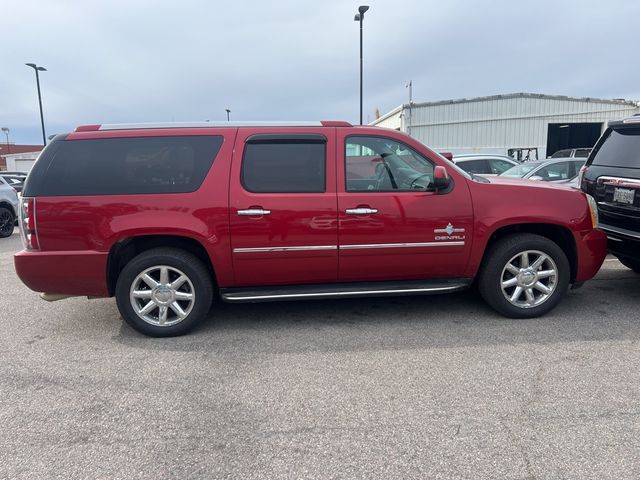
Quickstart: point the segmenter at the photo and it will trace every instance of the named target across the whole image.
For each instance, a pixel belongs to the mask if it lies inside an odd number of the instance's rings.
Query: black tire
[[[116,286],[116,299],[119,310],[125,321],[132,327],[143,334],[154,337],[165,337],[182,335],[190,331],[205,319],[212,303],[213,291],[213,282],[210,273],[200,260],[192,254],[176,248],[154,248],[140,254],[127,263],[118,278]],[[153,303],[149,312],[143,312],[145,319],[136,312],[134,305],[142,310],[149,302]],[[184,276],[188,279],[180,286],[174,289],[169,284]],[[157,281],[155,288],[140,277],[146,271],[152,278],[148,282]],[[166,266],[167,278],[164,283],[159,275]],[[182,300],[190,295],[194,296],[192,300]],[[162,308],[166,312],[162,323]],[[182,311],[184,318],[180,318],[178,311]],[[139,294],[140,298],[133,298]]]
[[[630,259],[623,257],[618,257],[618,260],[626,267],[630,269],[634,272],[640,274],[640,261]]]
[[[492,245],[486,254],[478,278],[478,286],[481,295],[488,305],[505,316],[512,318],[531,318],[540,316],[552,310],[561,300],[568,290],[570,278],[570,265],[564,252],[554,241],[539,235],[523,233],[504,237]],[[508,265],[514,268],[521,261],[523,252],[531,252],[526,256],[536,260],[544,257],[545,261],[535,273],[528,269],[520,269],[520,274],[511,273],[508,269]],[[518,287],[522,289],[522,293],[515,297],[513,301],[508,300],[506,295],[514,296]],[[542,268],[546,268],[545,272],[555,271],[555,275],[542,278]],[[501,282],[517,282],[515,285],[503,288]],[[537,288],[546,287],[551,293],[544,293]],[[525,305],[529,300],[529,293],[533,296],[532,303]]]
[[[16,218],[13,212],[10,208],[0,206],[0,238],[6,238],[12,235],[14,230],[15,222]]]

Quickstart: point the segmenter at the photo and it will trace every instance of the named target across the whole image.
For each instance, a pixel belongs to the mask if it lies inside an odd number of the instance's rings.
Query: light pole
[[[1,131],[5,133],[6,137],[6,141],[7,149],[9,154],[11,153],[10,148],[9,139],[9,135],[10,129],[6,127],[2,127],[1,130]]]
[[[227,120],[229,123],[230,119],[230,116],[231,110],[228,108],[225,109],[227,116]]]
[[[363,24],[364,16],[365,12],[369,10],[369,6],[363,5],[358,7],[358,13],[354,16],[354,21],[358,21],[360,25],[360,125],[364,124],[363,123]]]
[[[44,122],[41,94],[39,79],[39,71],[47,71],[46,68],[37,65],[33,63],[24,64],[34,69],[36,76],[38,96],[42,131],[43,143],[46,147],[46,138]]]

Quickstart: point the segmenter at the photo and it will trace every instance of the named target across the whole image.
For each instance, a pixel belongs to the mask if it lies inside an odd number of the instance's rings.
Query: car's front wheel
[[[14,230],[15,222],[15,216],[9,208],[5,207],[0,207],[0,238],[5,238],[11,236]]]
[[[518,318],[531,318],[545,314],[558,304],[568,289],[570,277],[570,267],[565,253],[555,242],[543,236],[532,234],[515,234],[499,240],[491,246],[485,257],[478,280],[478,284],[481,295],[490,306],[507,317]]]
[[[182,250],[171,248],[157,248],[143,252],[130,261],[120,273],[116,286],[116,301],[121,314],[126,322],[141,333],[156,337],[175,336],[187,333],[205,318],[212,302],[213,288],[211,276],[207,269],[197,257]]]

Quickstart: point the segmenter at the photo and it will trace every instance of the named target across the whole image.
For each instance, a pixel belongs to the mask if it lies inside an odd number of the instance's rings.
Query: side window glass
[[[246,144],[242,161],[241,174],[242,185],[247,191],[255,193],[320,193],[326,190],[326,139],[320,135],[285,138],[270,138],[266,135],[257,137],[254,141],[250,138]]]
[[[561,162],[541,169],[533,175],[536,176],[540,176],[543,180],[547,181],[551,181],[566,180],[570,178],[569,173],[569,162]]]
[[[404,144],[384,137],[354,136],[346,138],[345,153],[345,168],[346,190],[350,192],[376,191],[381,192],[404,191],[426,191],[432,189],[434,165],[423,156]]]
[[[489,160],[491,167],[491,173],[498,175],[504,172],[513,166],[512,164],[506,161],[498,159],[493,159]]]
[[[469,173],[476,174],[484,174],[491,173],[486,159],[480,159],[476,160],[463,161],[457,164],[464,170]]]

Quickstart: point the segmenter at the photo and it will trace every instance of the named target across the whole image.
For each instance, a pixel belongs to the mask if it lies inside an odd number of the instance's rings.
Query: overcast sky
[[[41,142],[35,75],[24,63],[32,61],[49,69],[40,75],[47,134],[68,132],[80,124],[148,121],[225,120],[228,106],[233,120],[307,120],[338,119],[358,122],[359,109],[358,24],[352,19],[360,3],[344,0],[307,1],[303,0],[242,1],[194,0],[169,1],[155,0],[1,0],[0,11],[0,126],[11,128],[10,141],[18,143]],[[528,1],[416,0],[371,0],[364,20],[364,116],[372,121],[377,107],[383,114],[409,99],[405,84],[412,79],[414,102],[519,92],[640,100],[640,66],[637,53],[640,0],[546,0]]]

